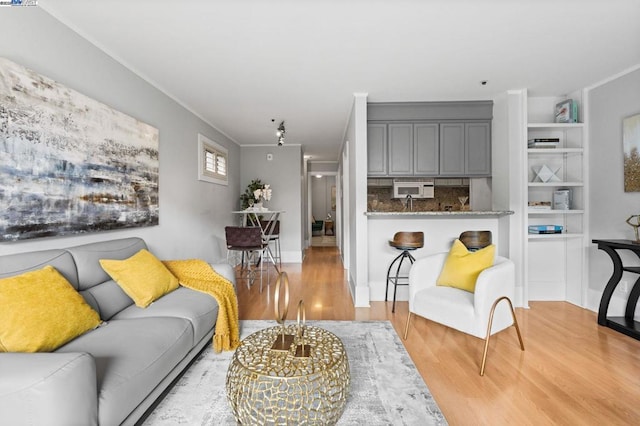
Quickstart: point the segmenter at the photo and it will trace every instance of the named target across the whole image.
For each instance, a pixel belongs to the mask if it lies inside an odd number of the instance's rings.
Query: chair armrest
[[[415,261],[412,266],[409,273],[409,304],[411,309],[413,303],[413,299],[416,293],[426,288],[435,286],[437,279],[440,274],[448,253],[439,253],[420,258]]]
[[[92,356],[86,353],[0,353],[0,413],[2,424],[21,425],[37,425],[41,424],[54,425],[97,425],[97,385],[95,361]]]
[[[513,262],[509,259],[497,256],[495,264],[481,272],[476,282],[474,301],[474,307],[476,315],[481,318],[488,318],[492,304],[500,297],[505,296],[509,297],[513,303],[515,292],[515,267]]]

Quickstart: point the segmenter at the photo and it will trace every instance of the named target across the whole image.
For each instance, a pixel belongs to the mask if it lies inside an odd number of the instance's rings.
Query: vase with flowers
[[[252,208],[258,210],[263,210],[263,201],[268,201],[271,199],[272,191],[269,184],[262,183],[260,179],[255,179],[250,182],[245,191],[240,197],[241,203],[241,208],[244,210],[248,208]]]

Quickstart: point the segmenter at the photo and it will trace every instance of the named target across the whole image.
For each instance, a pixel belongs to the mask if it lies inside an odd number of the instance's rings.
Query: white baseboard
[[[282,263],[302,263],[303,257],[303,253],[300,251],[282,251]]]

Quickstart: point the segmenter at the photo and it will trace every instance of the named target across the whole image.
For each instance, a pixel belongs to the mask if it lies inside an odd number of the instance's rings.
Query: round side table
[[[226,384],[227,396],[238,424],[280,425],[335,424],[344,410],[350,381],[350,373],[347,355],[341,340],[332,333],[319,327],[309,326],[304,327],[304,347],[296,325],[278,326],[264,329],[252,334],[243,340],[234,354],[227,373]],[[282,340],[283,327],[285,336],[290,339],[283,349],[273,349],[277,339]]]

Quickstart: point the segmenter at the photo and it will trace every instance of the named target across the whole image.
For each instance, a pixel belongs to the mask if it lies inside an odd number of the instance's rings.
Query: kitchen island
[[[448,252],[453,242],[462,232],[470,230],[487,230],[492,232],[493,243],[497,245],[497,254],[508,256],[508,234],[509,218],[514,212],[509,210],[487,211],[474,211],[460,210],[458,211],[425,211],[379,212],[369,211],[364,213],[368,219],[368,278],[371,301],[385,301],[386,273],[392,261],[400,252],[388,244],[396,232],[424,232],[424,247],[411,252],[416,259],[439,252]],[[399,286],[397,292],[397,300],[402,301],[408,300],[408,286]],[[393,285],[390,285],[388,301],[393,299]]]

